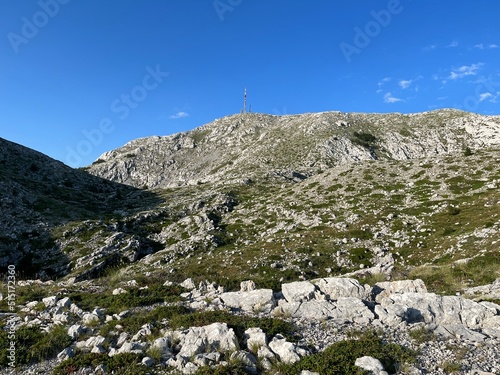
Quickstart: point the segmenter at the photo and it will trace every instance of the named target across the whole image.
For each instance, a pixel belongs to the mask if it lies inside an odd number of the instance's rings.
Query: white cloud
[[[490,92],[481,94],[480,93],[479,100],[481,102],[488,99],[493,97],[493,96]]]
[[[169,117],[172,119],[177,119],[187,117],[190,115],[187,112],[181,111]]]
[[[376,84],[380,87],[384,85],[386,83],[390,82],[391,80],[391,78],[390,77],[386,77],[384,78],[379,82]]]
[[[412,80],[400,80],[399,82],[399,86],[403,89],[408,89],[412,83],[414,81]]]
[[[474,46],[474,47],[482,50],[487,49],[493,49],[498,48],[500,47],[496,44],[485,44],[481,43]]]
[[[389,92],[384,95],[384,102],[387,103],[394,103],[402,101],[402,99],[394,97],[394,96]]]
[[[427,46],[421,49],[425,52],[429,52],[435,50],[437,48],[437,44],[434,44]]]
[[[478,72],[484,64],[482,63],[476,63],[478,64],[474,64],[467,66],[462,66],[458,68],[452,70],[448,78],[448,79],[453,80],[454,80],[468,76],[477,75]]]
[[[453,40],[450,44],[445,47],[448,48],[458,47],[459,43],[457,42],[459,41]]]

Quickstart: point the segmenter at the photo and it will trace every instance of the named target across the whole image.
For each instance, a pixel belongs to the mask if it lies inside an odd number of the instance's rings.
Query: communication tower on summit
[[[244,93],[244,100],[243,113],[246,113],[247,103],[247,91],[245,86]]]

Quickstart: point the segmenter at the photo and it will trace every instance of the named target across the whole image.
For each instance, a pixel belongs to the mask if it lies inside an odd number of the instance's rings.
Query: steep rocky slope
[[[333,166],[363,160],[386,159],[403,160],[440,155],[461,150],[468,146],[473,149],[500,143],[500,118],[482,116],[454,110],[442,110],[408,115],[398,114],[364,114],[331,112],[284,116],[276,116],[249,113],[225,117],[191,131],[164,137],[152,137],[135,140],[118,149],[103,154],[89,169],[90,173],[112,180],[138,187],[158,188],[173,187],[220,181],[239,181],[260,177],[279,177],[284,179],[297,180],[314,174]]]
[[[42,271],[38,276],[55,276],[67,273],[69,261],[57,243],[53,233],[54,228],[67,223],[89,220],[98,220],[108,217],[120,217],[119,211],[124,205],[128,212],[133,212],[139,208],[143,210],[156,202],[153,194],[115,183],[69,167],[38,152],[0,138],[0,270],[5,271],[8,264],[17,264],[25,277],[33,276]]]

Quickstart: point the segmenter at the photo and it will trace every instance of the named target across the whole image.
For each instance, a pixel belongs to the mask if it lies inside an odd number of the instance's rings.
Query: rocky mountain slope
[[[51,371],[59,361],[66,360],[62,373],[72,373],[67,369],[86,367],[89,374],[120,369],[120,361],[144,362],[129,373],[240,373],[246,372],[294,374],[307,369],[321,374],[322,353],[361,342],[375,349],[363,353],[380,359],[388,372],[404,374],[500,371],[498,335],[500,260],[500,119],[449,109],[418,114],[348,114],[336,112],[290,116],[247,114],[226,117],[191,131],[170,136],[139,139],[103,155],[88,168],[74,170],[29,149],[0,139],[0,251],[3,268],[15,263],[19,278],[42,279],[22,281],[17,291],[18,316],[22,319],[22,335],[48,346],[43,331],[52,331],[63,342],[17,363],[35,362],[22,371]],[[260,326],[265,336],[252,332],[260,344],[252,348],[244,330]],[[219,348],[210,340],[216,333],[225,336],[232,349]],[[380,327],[381,343],[364,335],[372,326]],[[391,346],[401,357],[386,357],[384,353]],[[342,292],[337,296],[328,285],[340,283]],[[353,373],[355,357],[342,365]],[[449,320],[444,318],[453,304],[457,306]],[[223,365],[219,371],[202,365]],[[284,366],[293,357],[294,367]],[[5,298],[0,306],[7,311]]]
[[[118,149],[105,153],[89,168],[89,172],[104,178],[138,187],[158,188],[173,187],[220,181],[235,182],[253,178],[276,177],[293,180],[298,180],[335,166],[363,160],[404,160],[441,155],[462,150],[466,147],[480,148],[500,144],[499,117],[487,117],[454,110],[442,110],[408,115],[398,114],[364,114],[331,112],[284,116],[277,116],[249,113],[225,117],[191,131],[164,137],[152,137],[135,140]]]
[[[0,138],[0,209],[2,214],[0,220],[0,270],[5,271],[8,264],[17,264],[25,277],[34,276],[37,272],[42,271],[38,276],[50,277],[67,273],[69,261],[57,243],[52,231],[59,226],[72,222],[83,222],[87,220],[98,220],[108,217],[117,217],[120,209],[126,208],[128,213],[133,212],[138,209],[143,210],[156,202],[151,193],[109,181],[69,167],[38,152]]]

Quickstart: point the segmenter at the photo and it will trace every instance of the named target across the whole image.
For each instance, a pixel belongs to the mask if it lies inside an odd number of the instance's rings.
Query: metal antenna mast
[[[247,93],[246,88],[245,86],[244,93],[244,102],[243,113],[246,113],[247,99]]]

